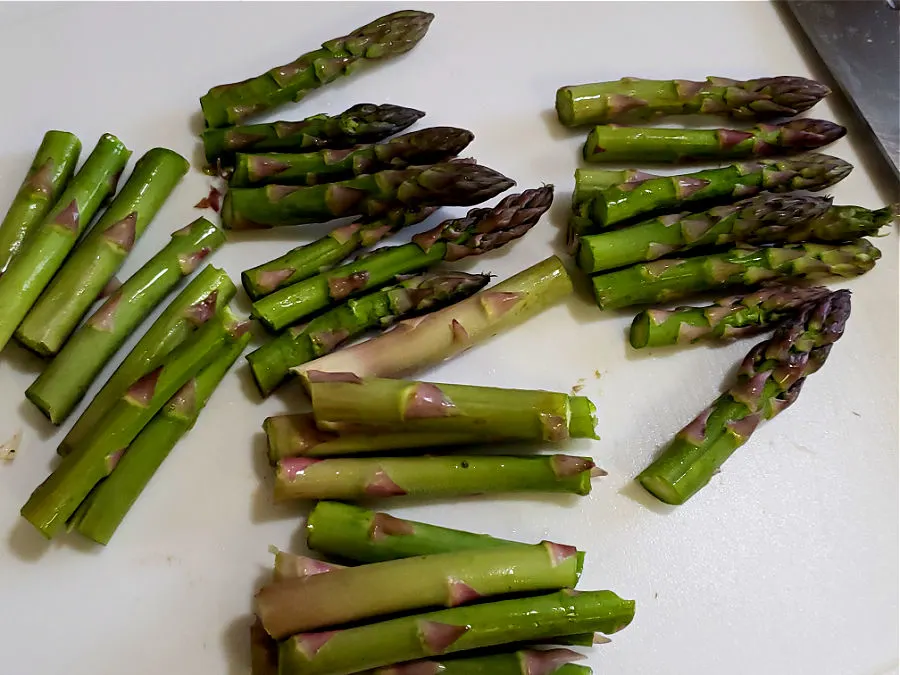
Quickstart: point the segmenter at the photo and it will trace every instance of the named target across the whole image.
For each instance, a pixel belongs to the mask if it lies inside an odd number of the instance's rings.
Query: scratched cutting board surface
[[[898,646],[897,233],[877,241],[885,256],[865,278],[832,284],[853,290],[853,313],[844,337],[788,413],[763,425],[700,495],[679,509],[662,508],[633,486],[632,478],[673,434],[719,393],[753,340],[723,347],[633,353],[623,338],[631,313],[602,313],[582,294],[424,376],[437,381],[567,390],[579,383],[598,406],[601,441],[572,443],[570,452],[591,454],[608,473],[589,497],[481,498],[390,506],[393,514],[530,542],[549,537],[589,552],[580,588],[613,590],[638,602],[635,622],[587,660],[599,673],[879,675],[896,672]],[[273,507],[259,424],[267,416],[303,406],[296,387],[260,402],[243,361],[222,384],[194,431],[178,446],[105,550],[73,537],[48,545],[18,517],[18,510],[52,465],[61,431],[52,428],[22,396],[39,363],[15,347],[0,356],[0,442],[21,428],[24,436],[17,458],[0,469],[0,673],[22,675],[241,673],[249,671],[246,635],[251,596],[270,562],[269,544],[302,552],[302,506]],[[775,7],[762,2],[634,3],[427,4],[438,15],[422,44],[406,56],[327,88],[273,117],[296,119],[362,102],[395,103],[428,111],[420,125],[462,125],[477,135],[467,154],[517,180],[519,190],[553,182],[558,191],[552,212],[526,237],[505,251],[461,266],[506,277],[562,249],[562,232],[583,134],[562,130],[551,108],[557,86],[625,77],[812,75]],[[401,5],[276,3],[100,4],[0,5],[0,71],[4,85],[0,149],[0,207],[5,210],[44,131],[55,127],[78,133],[88,151],[103,131],[117,134],[138,156],[155,145],[167,146],[198,162],[198,97],[211,86],[257,74]],[[194,169],[167,203],[122,270],[127,276],[161,246],[171,231],[202,214],[192,207],[206,192],[210,180]],[[883,166],[863,161],[863,139],[852,134],[827,150],[858,165],[832,192],[836,201],[875,208],[885,204]],[[240,271],[273,257],[322,229],[237,236],[211,260],[238,280]],[[831,101],[816,106],[812,115],[849,122]],[[429,222],[465,211],[447,208]]]

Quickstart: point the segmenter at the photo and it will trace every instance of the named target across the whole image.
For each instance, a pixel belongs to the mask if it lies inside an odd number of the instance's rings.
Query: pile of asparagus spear
[[[582,150],[586,162],[619,164],[623,169],[579,168],[576,172],[568,241],[579,268],[589,275],[596,303],[603,310],[645,306],[631,323],[630,342],[635,349],[730,339],[776,329],[772,338],[756,346],[741,366],[735,385],[681,432],[661,456],[637,478],[642,485],[663,502],[681,504],[702,488],[730,455],[747,440],[761,419],[769,419],[795,401],[806,376],[822,366],[833,342],[840,337],[850,311],[849,292],[804,285],[805,281],[862,275],[873,267],[882,253],[864,237],[875,236],[898,215],[897,204],[876,210],[850,205],[833,205],[831,197],[810,195],[834,185],[849,174],[853,166],[838,158],[814,151],[846,135],[846,128],[826,120],[796,118],[830,93],[828,87],[806,78],[780,76],[741,81],[711,76],[704,81],[627,79],[559,88],[555,102],[559,121],[567,127],[592,126]],[[631,126],[677,115],[718,115],[756,124],[749,128],[692,129]],[[698,172],[662,176],[643,172],[634,164],[741,160]],[[674,303],[703,293],[721,296],[713,305],[670,307]],[[735,288],[750,294],[723,298]]]
[[[579,646],[608,643],[608,636],[630,625],[636,605],[608,590],[575,591],[586,556],[574,547],[550,542],[527,544],[405,520],[340,502],[322,501],[311,512],[306,524],[307,547],[328,557],[326,562],[273,549],[275,557],[272,579],[256,593],[256,622],[250,630],[254,675],[347,675],[351,673],[378,675],[456,674],[513,675],[591,675],[591,668],[573,663],[585,655],[560,645]]]

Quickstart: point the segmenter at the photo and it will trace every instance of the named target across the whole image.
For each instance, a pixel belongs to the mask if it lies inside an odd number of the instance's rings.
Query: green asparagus
[[[571,249],[576,245],[578,236],[596,228],[591,217],[592,201],[603,190],[619,185],[625,185],[636,184],[659,176],[634,169],[622,170],[588,169],[580,168],[575,171],[575,185],[572,197],[572,212],[570,216],[567,231],[567,245]]]
[[[368,675],[592,675],[592,670],[588,667],[571,663],[586,657],[569,649],[555,649],[547,650],[525,649],[512,652],[504,652],[490,655],[421,660],[372,670]]]

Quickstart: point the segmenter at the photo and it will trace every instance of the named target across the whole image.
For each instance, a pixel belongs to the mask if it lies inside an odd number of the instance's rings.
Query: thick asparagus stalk
[[[380,668],[370,672],[369,675],[590,675],[593,671],[587,666],[577,665],[571,662],[585,658],[582,654],[568,649],[554,649],[548,650],[525,649],[517,651],[478,656],[422,660]]]
[[[583,158],[589,162],[619,162],[623,163],[660,162],[678,163],[697,160],[737,159],[779,155],[818,149],[839,139],[846,134],[846,128],[829,121],[804,118],[798,118],[779,125],[761,124],[746,130],[722,128],[716,129],[683,129],[627,127],[616,125],[597,125],[588,136],[583,149]]]
[[[574,547],[543,542],[535,546],[506,547],[476,551],[465,551],[409,558],[335,570],[322,574],[273,582],[263,587],[256,595],[256,611],[268,633],[278,640],[294,634],[412,610],[443,606],[454,607],[492,596],[574,588],[580,576],[583,559]]]
[[[333,351],[346,341],[372,328],[389,326],[404,317],[426,313],[468,297],[482,288],[489,282],[490,276],[486,274],[475,275],[451,271],[434,271],[402,280],[399,284],[367,294],[357,299],[350,299],[331,310],[312,319],[309,323],[288,329],[247,356],[253,376],[263,396],[267,396],[292,373],[290,369]]]
[[[262,187],[230,189],[223,200],[222,215],[223,226],[229,229],[253,229],[323,222],[347,216],[379,217],[400,206],[413,209],[431,206],[468,206],[478,204],[513,187],[516,182],[491,169],[474,163],[451,161],[428,166],[394,170],[390,169],[338,182],[312,186],[294,186],[272,185]]]
[[[718,291],[735,287],[752,288],[771,283],[803,279],[816,280],[832,276],[849,278],[860,275],[872,269],[882,253],[867,240],[861,239],[844,245],[833,245],[809,243],[763,248],[746,247],[685,259],[666,259],[638,265],[592,277],[595,299],[600,309],[616,309],[634,305],[666,303],[706,291]]]
[[[307,385],[317,426],[325,430],[380,433],[388,432],[468,434],[486,441],[498,439],[559,442],[572,438],[597,438],[594,404],[585,397],[556,392],[420,382],[381,378],[359,378],[354,375],[309,371],[307,375]]]
[[[130,177],[112,203],[63,265],[15,333],[16,339],[31,350],[45,356],[56,354],[80,322],[102,290],[120,268],[130,251],[189,168],[189,162],[176,153],[164,148],[154,148],[139,159]]]
[[[431,13],[415,11],[398,11],[379,18],[345,36],[329,40],[318,49],[304,54],[292,62],[272,69],[259,76],[239,82],[214,87],[200,99],[206,126],[212,128],[229,126],[287,103],[299,101],[314,90],[356,70],[366,60],[376,60],[401,54],[411,50],[425,35],[434,17]]]
[[[705,307],[684,306],[669,310],[655,309],[644,310],[635,317],[630,327],[629,340],[634,349],[658,347],[680,344],[691,344],[708,340],[729,340],[751,335],[776,325],[793,316],[805,305],[822,299],[831,292],[823,287],[773,286],[762,288],[748,295],[727,297]],[[289,440],[284,429],[278,439],[283,447]]]
[[[293,369],[299,376],[311,369],[326,372],[352,372],[361,377],[401,377],[440,363],[505,330],[515,327],[573,292],[571,279],[558,257],[552,256],[502,282],[452,306],[424,316],[402,321],[391,331],[362,343],[335,352]]]
[[[122,362],[67,434],[58,449],[59,454],[64,455],[83,442],[100,423],[107,412],[134,381],[156,369],[167,355],[186,340],[199,327],[213,317],[229,303],[236,291],[234,284],[223,270],[208,265],[175,297]]]
[[[209,321],[187,341],[166,356],[158,367],[132,384],[110,409],[83,442],[64,458],[58,467],[33,493],[21,511],[22,516],[48,538],[52,538],[64,528],[67,521],[97,483],[111,473],[122,453],[163,406],[191,379],[212,362],[223,345],[229,345],[240,339],[249,327],[249,322],[239,321],[226,307],[222,314]]]
[[[782,195],[770,193],[763,193],[757,196],[697,213],[686,212],[661,216],[627,227],[582,237],[578,242],[577,264],[586,273],[595,273],[657,259],[675,252],[686,252],[697,248],[742,242],[760,244],[784,241],[793,232],[799,230],[809,231],[805,224],[825,214],[831,206],[831,198],[792,194]],[[854,228],[844,233],[844,238],[854,239],[861,235]],[[850,225],[852,221],[838,221],[831,230],[841,230],[844,223]]]
[[[281,121],[270,123],[207,129],[201,134],[206,157],[211,165],[219,161],[225,164],[230,164],[236,152],[301,152],[332,148],[348,148],[361,143],[374,143],[406,129],[426,114],[422,111],[388,104],[357,104],[337,115],[318,114],[299,121]]]
[[[590,631],[613,633],[625,628],[634,618],[634,602],[624,600],[611,591],[576,592],[563,590],[552,594],[455,608],[389,620],[354,628],[318,633],[298,634],[281,643],[279,651],[279,675],[348,675],[359,671],[432,656],[519,642],[551,638],[558,635]]]
[[[132,276],[91,315],[49,365],[26,391],[26,396],[55,424],[61,424],[83,397],[88,388],[104,366],[142,321],[176,286],[184,277],[189,276],[206,257],[225,242],[224,233],[203,217],[172,234],[169,243]]]
[[[275,291],[319,274],[343,261],[360,248],[373,246],[384,238],[403,228],[420,222],[432,214],[437,208],[429,207],[410,211],[403,208],[398,208],[379,218],[364,219],[335,229],[323,237],[308,244],[292,249],[282,256],[242,273],[242,284],[252,300],[257,300]]]
[[[725,461],[748,440],[761,420],[773,418],[795,401],[807,376],[819,370],[825,362],[832,346],[841,336],[850,313],[850,291],[841,290],[803,308],[797,317],[777,330],[772,338],[756,345],[742,362],[734,385],[679,433],[665,451],[637,477],[641,485],[659,499],[670,504],[682,504],[704,487]]]
[[[213,361],[185,384],[148,423],[131,443],[109,477],[101,481],[82,504],[73,519],[75,528],[81,535],[106,546],[143,490],[179,440],[192,429],[200,414],[221,381],[245,349],[251,337],[248,331],[231,344],[219,349]]]
[[[691,205],[730,201],[742,197],[749,197],[765,190],[782,193],[797,190],[822,190],[840,181],[850,173],[853,166],[841,159],[820,153],[806,153],[790,157],[767,159],[737,163],[721,168],[648,180],[637,184],[626,184],[607,189],[592,200],[590,210],[591,217],[597,227],[606,227],[659,212],[682,210]]]
[[[0,226],[0,276],[5,271],[11,261],[22,247],[29,236],[43,220],[67,185],[73,174],[81,151],[81,142],[75,135],[64,131],[51,130],[47,132],[13,201]]]
[[[653,80],[629,77],[616,81],[561,87],[556,93],[556,110],[561,123],[570,127],[583,125],[616,122],[634,123],[654,120],[667,115],[695,114],[720,115],[746,120],[757,120],[792,116],[809,109],[830,93],[830,89],[821,83],[801,77],[780,76],[741,81],[719,77],[707,77],[705,81],[675,80]]]
[[[5,347],[15,330],[51,280],[96,212],[115,191],[119,177],[132,153],[114,136],[105,134],[49,212],[21,248],[0,279],[0,351]]]
[[[347,149],[329,149],[298,154],[277,153],[259,154],[238,153],[235,158],[235,169],[228,182],[233,187],[244,187],[270,184],[293,185],[312,185],[337,181],[386,169],[401,169],[413,165],[422,165],[445,161],[457,155],[473,141],[474,135],[470,131],[453,127],[431,127],[402,135],[378,144],[362,145]]]
[[[435,496],[453,496],[492,493],[539,492],[565,492],[584,496],[590,493],[592,475],[601,475],[590,458],[560,455],[530,456],[456,456],[393,457],[338,459],[289,458],[280,461],[276,468],[275,499],[281,501],[292,499],[315,499],[358,500],[408,495]]]
[[[373,253],[271,294],[253,303],[253,316],[261,320],[270,330],[279,331],[334,303],[388,283],[398,275],[419,271],[443,261],[453,261],[494,250],[522,236],[534,226],[553,202],[553,186],[546,186],[506,197],[494,207],[472,209],[463,218],[449,219],[431,230],[415,235],[409,244],[378,249]]]

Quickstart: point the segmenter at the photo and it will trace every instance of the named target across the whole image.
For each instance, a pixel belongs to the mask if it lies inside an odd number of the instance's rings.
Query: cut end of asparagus
[[[639,312],[634,318],[629,331],[629,342],[634,349],[641,349],[646,347],[649,342],[649,337],[651,316],[649,310]]]
[[[569,436],[572,438],[587,438],[599,440],[599,437],[596,432],[596,428],[598,421],[596,417],[596,407],[590,399],[584,396],[569,396],[570,417],[568,426],[569,428]]]
[[[574,126],[574,108],[573,93],[569,87],[560,87],[556,93],[556,101],[555,105],[559,121],[565,126]]]

